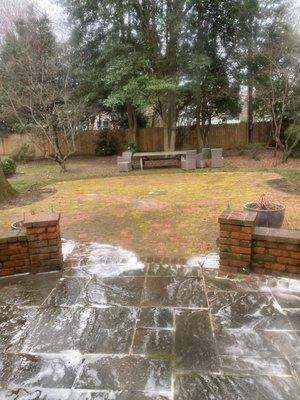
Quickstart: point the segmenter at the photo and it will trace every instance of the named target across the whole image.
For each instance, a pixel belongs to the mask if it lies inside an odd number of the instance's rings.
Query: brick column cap
[[[27,240],[26,232],[18,230],[11,231],[13,230],[7,230],[0,235],[0,244],[8,243],[23,242]]]
[[[60,217],[60,213],[56,213],[45,212],[41,213],[26,215],[23,224],[26,227],[40,227],[45,226],[56,225],[59,223]]]
[[[273,228],[259,227],[255,227],[253,234],[253,239],[255,240],[275,242],[281,243],[292,244],[299,244],[300,246],[300,230],[277,229]]]
[[[218,220],[220,224],[238,225],[243,226],[254,226],[255,221],[257,216],[256,212],[234,211],[224,211],[220,216]]]

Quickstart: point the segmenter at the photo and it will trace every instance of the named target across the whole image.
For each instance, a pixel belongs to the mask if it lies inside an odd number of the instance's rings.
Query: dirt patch
[[[288,179],[284,178],[278,178],[280,179],[276,179],[268,180],[267,183],[271,188],[287,193],[295,194],[300,195],[300,182],[289,181]]]
[[[35,202],[39,202],[52,196],[57,193],[57,190],[53,188],[30,188],[32,189],[28,189],[25,193],[20,194],[15,198],[11,200],[6,204],[1,204],[1,209],[9,209],[23,206],[35,203]]]
[[[166,208],[167,206],[168,208],[168,203],[166,202],[160,201],[153,199],[142,199],[144,200],[139,200],[134,203],[134,208],[140,211],[146,211],[161,210]]]
[[[296,168],[300,168],[300,159],[290,158],[287,163],[282,163],[281,154],[279,153],[275,158],[272,150],[267,149],[265,150],[259,150],[258,154],[254,157],[249,154],[242,154],[244,155],[235,154],[238,152],[233,150],[228,150],[224,151],[225,155],[225,165],[229,166],[227,165],[238,167],[265,168],[276,168],[285,169]]]

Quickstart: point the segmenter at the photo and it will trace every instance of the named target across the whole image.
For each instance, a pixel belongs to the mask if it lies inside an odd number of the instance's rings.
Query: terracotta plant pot
[[[258,203],[253,202],[249,202],[244,205],[244,210],[248,212],[257,213],[257,217],[255,221],[255,225],[258,226],[272,228],[281,228],[284,220],[285,210],[285,206],[279,204],[275,204],[276,208],[268,210],[266,209],[260,209],[255,205]]]

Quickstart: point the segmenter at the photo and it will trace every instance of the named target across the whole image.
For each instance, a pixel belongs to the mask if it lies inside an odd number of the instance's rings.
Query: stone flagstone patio
[[[190,259],[187,265],[142,264],[132,252],[96,243],[82,245],[69,242],[64,244],[65,261],[66,267],[62,273],[18,276],[0,279],[0,399],[89,400],[295,400],[300,398],[299,378],[300,374],[300,281],[284,278],[257,276],[218,277],[218,258],[215,254]]]

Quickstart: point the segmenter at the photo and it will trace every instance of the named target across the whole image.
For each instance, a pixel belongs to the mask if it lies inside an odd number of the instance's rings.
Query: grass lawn
[[[79,241],[94,241],[122,246],[134,250],[141,256],[178,257],[186,257],[194,254],[216,250],[216,241],[218,234],[217,218],[226,207],[229,199],[234,208],[241,209],[244,202],[260,197],[261,193],[266,193],[272,198],[283,202],[287,208],[286,226],[293,228],[300,227],[299,168],[287,169],[241,167],[230,164],[220,171],[208,169],[194,172],[183,172],[179,169],[150,169],[122,175],[117,174],[114,158],[72,160],[69,164],[70,173],[59,174],[56,166],[47,162],[33,163],[19,167],[19,174],[9,180],[20,192],[27,192],[18,202],[0,210],[0,232],[5,230],[13,220],[22,218],[23,214],[33,209],[37,211],[46,211],[52,208],[62,213],[62,237]],[[57,191],[51,195],[40,195],[38,190],[27,190],[31,187],[40,188],[47,185]]]

